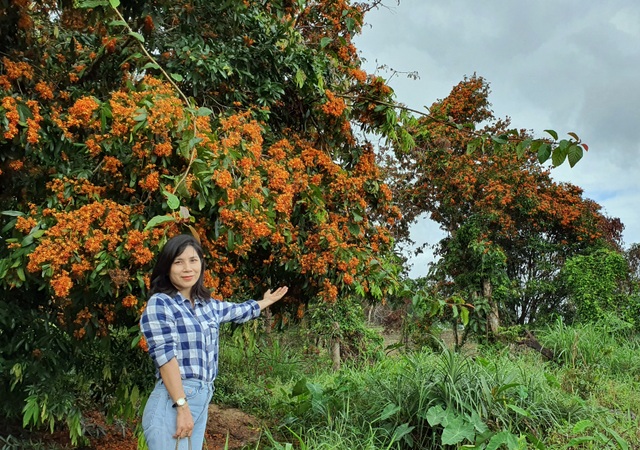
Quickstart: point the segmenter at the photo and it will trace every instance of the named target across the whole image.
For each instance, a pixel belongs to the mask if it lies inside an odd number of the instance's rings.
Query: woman
[[[209,405],[213,392],[213,382],[217,375],[219,326],[226,322],[242,323],[259,316],[261,310],[281,299],[287,293],[288,287],[280,287],[274,291],[268,290],[260,301],[250,300],[240,304],[213,300],[203,283],[205,265],[202,248],[196,239],[189,235],[178,235],[167,242],[159,256],[151,276],[151,295],[140,321],[141,330],[148,343],[149,353],[156,366],[158,380],[146,404],[142,421],[143,430],[150,450],[176,449],[176,439],[181,439],[179,448],[188,449],[188,437],[193,450],[202,449]]]

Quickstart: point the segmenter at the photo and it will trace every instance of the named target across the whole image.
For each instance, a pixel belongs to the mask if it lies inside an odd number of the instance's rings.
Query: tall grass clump
[[[298,381],[289,399],[290,413],[285,426],[298,436],[326,438],[334,433],[345,436],[361,433],[353,442],[368,442],[367,447],[356,445],[342,448],[445,448],[449,446],[470,445],[517,446],[542,442],[549,429],[560,427],[564,423],[578,420],[587,415],[578,400],[569,395],[559,395],[552,382],[553,377],[545,374],[544,370],[532,370],[504,355],[495,355],[491,360],[480,358],[472,359],[443,347],[440,353],[426,351],[383,361],[366,368],[344,370],[322,385],[306,380]]]

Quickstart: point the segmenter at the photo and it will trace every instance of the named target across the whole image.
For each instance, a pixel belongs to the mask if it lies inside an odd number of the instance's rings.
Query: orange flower
[[[138,304],[138,300],[135,296],[131,295],[127,295],[122,301],[122,305],[126,308],[133,308],[137,306]]]

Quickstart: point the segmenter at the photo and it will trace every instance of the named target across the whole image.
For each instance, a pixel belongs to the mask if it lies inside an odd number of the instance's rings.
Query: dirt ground
[[[222,450],[226,448],[230,450],[241,449],[248,445],[256,443],[260,437],[260,423],[258,419],[237,409],[222,407],[212,404],[209,408],[209,413],[206,434],[206,443],[204,450]],[[92,439],[91,445],[83,450],[137,450],[137,440],[130,432],[122,433],[108,427],[103,437]]]

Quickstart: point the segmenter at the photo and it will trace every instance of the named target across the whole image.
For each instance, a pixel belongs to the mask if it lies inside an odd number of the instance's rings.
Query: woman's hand
[[[280,287],[274,291],[270,290],[270,289],[265,292],[263,296],[263,299],[257,302],[262,310],[268,307],[274,303],[280,300],[288,291],[288,287],[284,286]]]
[[[177,407],[176,432],[173,437],[177,439],[180,438],[187,438],[191,436],[194,426],[194,421],[188,404],[183,405],[185,406]]]

